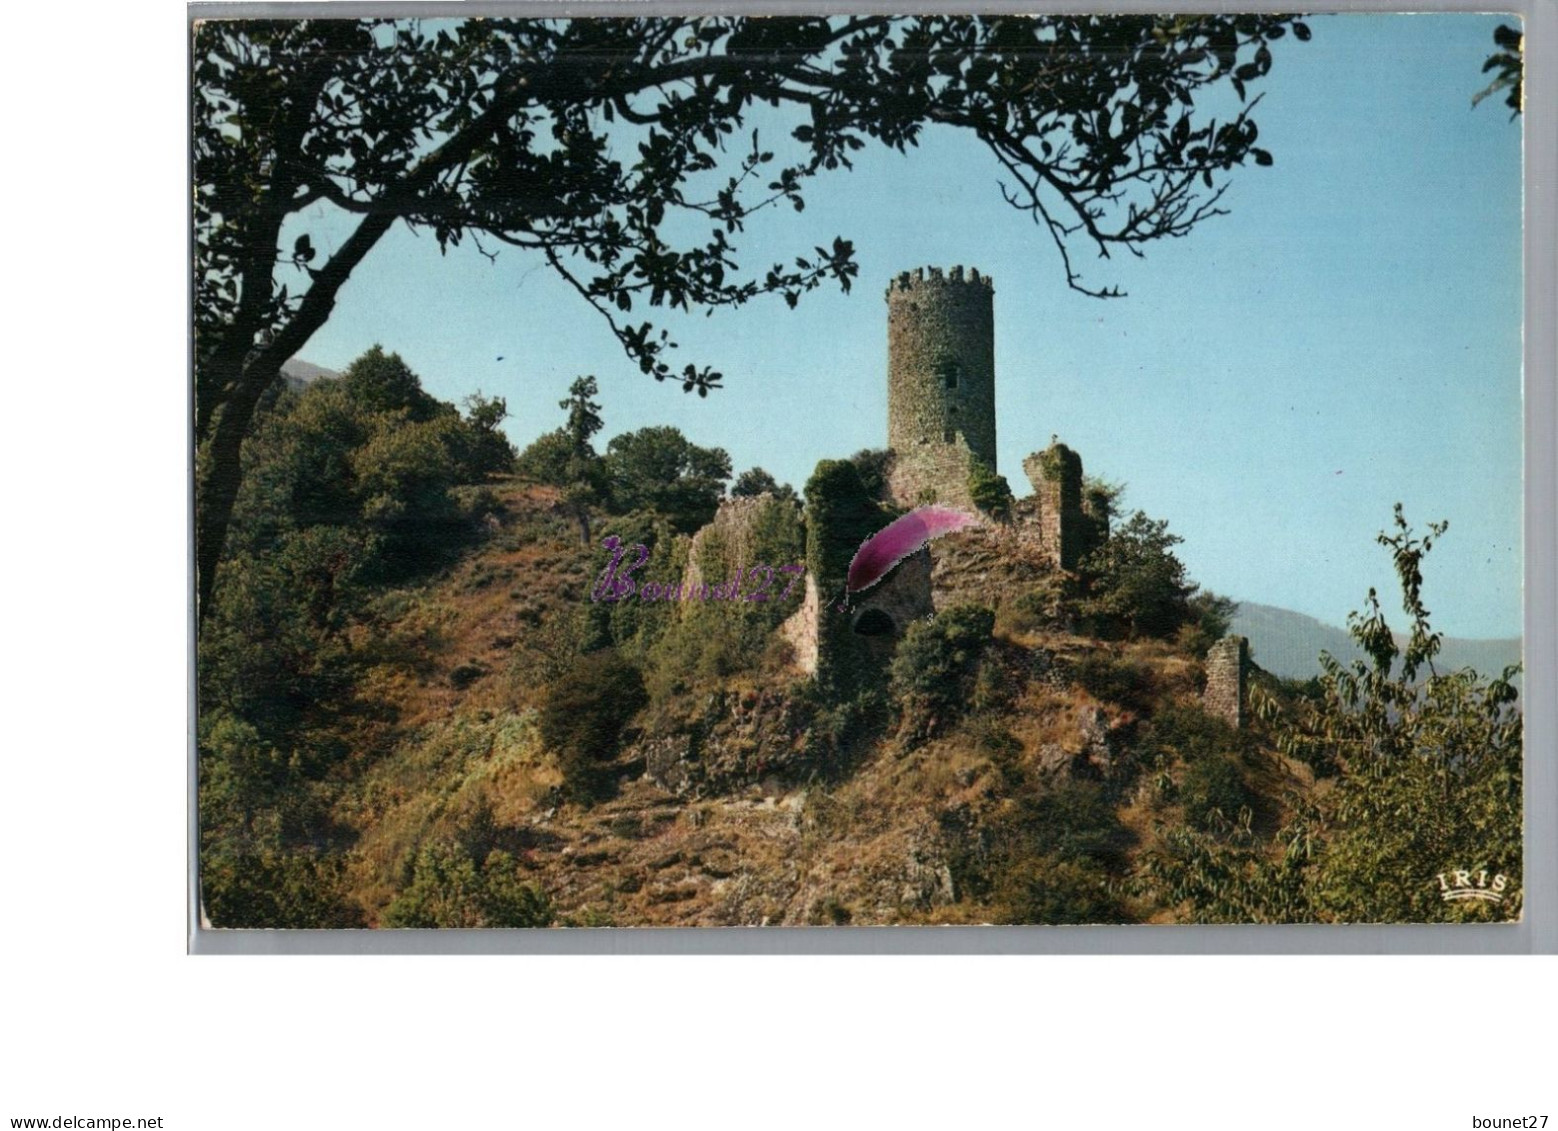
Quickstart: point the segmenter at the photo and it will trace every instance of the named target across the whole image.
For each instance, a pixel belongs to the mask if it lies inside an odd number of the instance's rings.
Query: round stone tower
[[[944,275],[939,267],[900,273],[888,286],[888,443],[901,459],[915,459],[937,447],[955,447],[960,436],[971,454],[996,469],[996,435],[992,282],[977,271],[957,266]]]

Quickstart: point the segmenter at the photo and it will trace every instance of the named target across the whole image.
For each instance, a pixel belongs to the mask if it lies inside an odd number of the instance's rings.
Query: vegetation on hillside
[[[595,600],[606,555],[580,531],[648,549],[634,584],[668,592],[693,575],[723,584],[739,551],[719,525],[687,537],[723,494],[730,461],[668,429],[642,429],[601,453],[592,444],[603,423],[589,378],[572,386],[561,427],[516,456],[499,431],[503,402],[472,397],[463,413],[428,396],[400,358],[375,348],[341,376],[277,396],[245,451],[246,476],[199,656],[201,879],[204,909],[217,926],[506,926],[701,923],[1412,921],[1512,917],[1520,908],[1520,723],[1512,677],[1436,670],[1439,643],[1423,603],[1422,562],[1444,527],[1417,535],[1402,516],[1382,539],[1402,583],[1408,631],[1393,636],[1374,596],[1350,627],[1367,661],[1334,662],[1308,686],[1254,674],[1254,720],[1240,732],[1200,708],[1205,649],[1225,631],[1234,606],[1188,579],[1167,524],[1136,513],[1071,574],[1014,559],[989,527],[938,542],[937,581],[959,597],[892,646],[851,632],[848,616],[827,617],[818,678],[802,678],[777,627],[800,602]],[[742,550],[748,562],[805,562],[822,602],[839,597],[852,550],[898,513],[885,503],[882,453],[820,462],[800,500],[757,468],[737,479],[752,516]],[[1499,897],[1443,898],[1460,873],[1500,881]]]

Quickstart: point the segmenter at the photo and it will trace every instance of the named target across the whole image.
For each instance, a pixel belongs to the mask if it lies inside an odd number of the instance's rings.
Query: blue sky
[[[1280,41],[1256,117],[1275,166],[1237,171],[1220,216],[1183,239],[1151,245],[1144,260],[1077,261],[1089,283],[1120,283],[1129,297],[1101,302],[1069,291],[1055,250],[1030,220],[1001,202],[996,165],[973,140],[934,130],[907,156],[867,149],[854,170],[812,182],[805,213],[767,212],[743,236],[744,267],[790,258],[841,235],[855,242],[862,275],[853,293],[813,292],[792,312],[779,299],[713,315],[664,318],[682,348],[673,362],[707,364],[726,373],[726,387],[704,400],[644,377],[622,355],[604,323],[534,257],[506,249],[494,265],[466,247],[441,257],[434,239],[396,228],[353,275],[328,323],[301,353],[315,363],[338,369],[376,341],[404,356],[434,395],[456,400],[476,389],[508,398],[510,436],[520,445],[561,423],[557,403],[577,373],[598,376],[609,436],[648,424],[674,423],[696,442],[727,448],[737,469],[760,465],[800,487],[818,459],[886,445],[886,281],[900,269],[967,264],[995,277],[999,468],[1024,495],[1020,459],[1056,434],[1082,454],[1088,472],[1127,484],[1124,504],[1168,521],[1192,576],[1211,590],[1341,623],[1372,585],[1394,594],[1388,556],[1373,541],[1399,499],[1416,525],[1447,518],[1451,528],[1427,561],[1426,597],[1439,629],[1457,636],[1518,636],[1521,622],[1521,274],[1520,127],[1497,99],[1470,109],[1499,17],[1454,14],[1314,17],[1312,42]],[[301,225],[328,252],[345,231],[321,212]]]

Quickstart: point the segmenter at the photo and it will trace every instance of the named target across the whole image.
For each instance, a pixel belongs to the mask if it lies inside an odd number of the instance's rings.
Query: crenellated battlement
[[[988,293],[993,293],[993,280],[987,275],[982,275],[977,268],[967,268],[958,264],[945,273],[940,267],[923,267],[901,272],[890,280],[886,293],[890,301],[893,293],[914,294],[933,289],[945,289],[955,285],[978,288]]]

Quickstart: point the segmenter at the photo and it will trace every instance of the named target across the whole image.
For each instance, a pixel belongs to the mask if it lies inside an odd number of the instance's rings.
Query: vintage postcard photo
[[[192,317],[198,922],[212,928],[682,927],[1513,922],[1522,916],[1522,38],[1519,18],[1494,14],[1142,15],[351,19],[200,18],[191,33]]]

